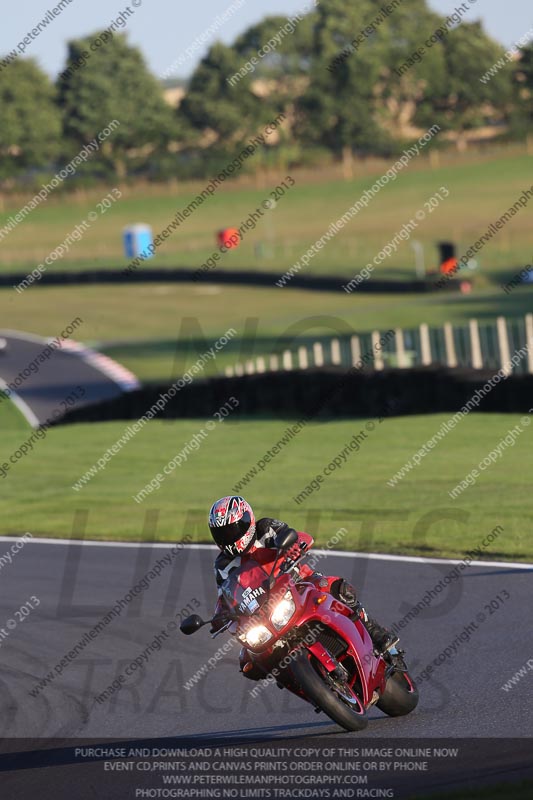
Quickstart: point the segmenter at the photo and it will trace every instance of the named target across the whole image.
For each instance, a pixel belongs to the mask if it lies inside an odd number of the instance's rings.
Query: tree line
[[[480,128],[510,139],[526,138],[533,114],[533,45],[526,43],[510,55],[486,34],[481,23],[443,17],[428,8],[426,0],[360,0],[352,6],[343,0],[321,0],[320,4],[295,18],[269,16],[237,37],[231,46],[215,42],[193,72],[177,109],[164,100],[164,85],[150,72],[139,49],[128,44],[126,35],[113,35],[97,48],[91,46],[103,31],[69,42],[66,66],[53,82],[32,59],[17,59],[0,70],[0,181],[4,189],[31,184],[69,161],[115,119],[121,123],[67,183],[143,177],[154,180],[201,177],[215,173],[259,129],[282,112],[286,122],[248,167],[276,164],[295,166],[338,159],[349,169],[353,159],[370,155],[393,156],[435,123],[443,130],[435,147],[452,140],[461,148]]]

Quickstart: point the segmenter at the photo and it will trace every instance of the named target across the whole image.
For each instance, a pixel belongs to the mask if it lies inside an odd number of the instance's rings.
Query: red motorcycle
[[[299,540],[294,530],[276,537],[277,556],[269,573],[250,557],[239,569],[233,570],[221,587],[227,611],[222,618],[224,624],[213,636],[228,630],[246,647],[252,667],[258,669],[266,679],[275,680],[279,688],[286,688],[324,713],[347,731],[360,731],[368,724],[367,711],[374,704],[391,717],[409,714],[418,704],[418,692],[403,659],[404,651],[394,648],[382,655],[375,653],[369,633],[359,618],[353,619],[353,610],[327,593],[320,591],[313,583],[298,578],[297,565],[308,554],[306,544],[300,541],[301,555],[296,560],[280,562],[280,555]],[[204,621],[196,614],[181,622],[180,630],[188,636],[215,619]]]

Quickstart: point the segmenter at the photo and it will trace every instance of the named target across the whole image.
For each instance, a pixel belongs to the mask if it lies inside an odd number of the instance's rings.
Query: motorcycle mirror
[[[194,633],[206,624],[199,615],[193,614],[181,622],[180,627],[181,632],[186,635],[190,635]]]
[[[298,541],[298,534],[294,529],[290,528],[288,530],[280,532],[276,535],[275,540],[275,544],[276,548],[280,550],[284,550],[288,549]]]

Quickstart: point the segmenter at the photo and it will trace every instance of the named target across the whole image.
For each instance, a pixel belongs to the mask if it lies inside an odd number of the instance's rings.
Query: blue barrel
[[[154,248],[149,246],[153,245],[153,236],[152,229],[149,225],[143,224],[135,224],[125,228],[123,234],[124,251],[126,258],[130,259],[142,256],[145,258],[151,258],[154,252]]]

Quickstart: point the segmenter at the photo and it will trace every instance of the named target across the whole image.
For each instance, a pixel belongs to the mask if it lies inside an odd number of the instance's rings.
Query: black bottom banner
[[[437,793],[456,798],[533,798],[533,741],[529,739],[365,739],[357,735],[337,734],[332,736],[281,738],[256,741],[232,739],[176,738],[141,740],[3,740],[0,748],[1,800],[120,800],[126,798],[291,798],[422,798]]]

